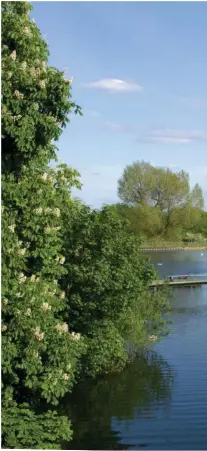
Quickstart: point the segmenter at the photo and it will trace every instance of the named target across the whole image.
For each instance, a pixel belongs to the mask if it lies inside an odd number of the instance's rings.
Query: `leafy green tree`
[[[48,169],[47,164],[51,158],[55,158],[56,148],[52,141],[57,140],[68,120],[68,113],[78,112],[79,108],[71,100],[71,80],[65,80],[63,73],[47,65],[48,49],[35,24],[30,19],[31,6],[25,2],[2,2],[2,11],[2,174],[2,274],[3,280],[2,299],[2,406],[3,446],[15,448],[36,448],[60,447],[60,436],[71,439],[71,425],[65,417],[57,419],[56,413],[49,410],[40,415],[40,400],[44,400],[55,405],[64,394],[72,389],[77,371],[77,362],[85,347],[83,338],[72,330],[66,321],[66,303],[65,294],[57,283],[65,272],[62,250],[61,212],[59,208],[60,192],[70,197],[69,187],[79,186],[78,172],[64,168],[54,171]]]
[[[118,182],[118,194],[121,200],[127,204],[137,207],[140,214],[139,222],[140,224],[140,231],[150,238],[153,234],[153,223],[154,225],[154,236],[159,235],[163,235],[169,237],[176,233],[176,228],[179,235],[183,231],[179,229],[184,229],[194,225],[199,221],[202,208],[204,204],[202,191],[198,183],[191,191],[189,181],[189,177],[187,173],[183,171],[174,173],[170,168],[152,167],[149,163],[141,162],[134,162],[131,166],[127,166],[124,171],[123,175]]]
[[[118,194],[120,199],[126,203],[134,203],[139,204],[148,203],[151,198],[151,191],[154,185],[154,172],[152,166],[148,163],[143,161],[139,162],[135,162],[131,165],[126,166],[122,177],[118,181]]]
[[[9,409],[4,412],[2,419],[2,425],[4,432],[4,446],[7,448],[14,448],[25,449],[29,447],[32,449],[60,449],[60,445],[65,440],[70,441],[72,437],[72,433],[69,429],[70,423],[67,417],[59,415],[56,412],[48,410],[48,413],[37,414],[32,410],[28,408],[27,404],[21,404],[17,409],[17,405],[15,402]]]
[[[149,293],[148,287],[151,281],[157,277],[153,266],[149,262],[139,251],[139,240],[128,233],[125,222],[118,217],[116,213],[109,207],[105,207],[100,211],[94,211],[83,205],[78,204],[77,209],[73,208],[73,215],[70,209],[70,221],[67,220],[67,215],[65,211],[65,243],[64,254],[66,258],[65,265],[68,274],[62,276],[62,285],[68,300],[68,314],[72,328],[85,336],[89,352],[83,357],[83,372],[87,375],[93,375],[115,370],[122,368],[127,359],[125,343],[129,341],[138,345],[144,345],[148,340],[148,336],[156,332],[157,337],[161,336],[166,324],[163,320],[163,314],[167,312],[169,307],[165,295],[156,296]]]
[[[191,229],[192,233],[204,235],[202,236],[207,237],[207,213],[206,211],[202,211],[201,214],[199,221],[195,224],[197,225],[193,225]]]

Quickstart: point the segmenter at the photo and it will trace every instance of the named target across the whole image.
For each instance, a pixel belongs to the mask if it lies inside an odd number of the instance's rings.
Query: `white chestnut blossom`
[[[60,217],[60,209],[59,208],[55,208],[54,211],[54,215],[58,217]]]
[[[26,251],[26,250],[24,247],[23,249],[20,249],[16,252],[20,255],[24,255]]]
[[[32,331],[34,331],[34,335],[35,337],[38,341],[42,341],[44,337],[44,332],[42,332],[40,331],[40,327],[38,326]]]
[[[16,50],[13,50],[10,55],[10,57],[14,60],[16,60]]]
[[[35,282],[36,278],[37,277],[33,274],[30,278],[31,283],[32,282]]]
[[[18,99],[23,99],[24,98],[24,94],[23,93],[19,93],[21,92],[17,90],[14,91],[14,96]]]
[[[40,65],[43,73],[47,72],[46,71],[46,62],[44,61],[42,61]]]
[[[25,61],[24,60],[21,64],[21,69],[24,70],[25,70],[27,66],[27,62]]]
[[[35,209],[35,213],[40,214],[43,212],[43,208],[41,207]]]
[[[68,380],[69,379],[69,375],[68,374],[64,374],[63,377],[64,380]]]
[[[35,78],[36,76],[36,69],[33,67],[29,69],[31,70],[29,71],[31,76]]]
[[[19,283],[24,283],[26,280],[26,276],[22,273],[20,273],[19,278]]]
[[[80,333],[78,333],[72,332],[71,334],[71,338],[76,341],[78,341],[81,337]]]
[[[25,313],[25,316],[31,316],[31,308],[28,308]]]
[[[43,90],[46,86],[45,80],[40,80],[39,85]]]
[[[43,302],[42,306],[42,310],[46,311],[51,310],[51,305],[48,304],[50,303],[44,302]]]
[[[59,261],[60,264],[63,265],[65,261],[65,257],[62,257]]]
[[[11,79],[12,75],[12,72],[10,70],[7,75],[7,78],[10,79]]]
[[[21,119],[22,117],[22,115],[15,115],[17,116],[13,116],[13,118],[14,122]]]
[[[63,292],[65,291],[61,292],[60,297],[61,299],[65,298],[65,292]]]
[[[68,372],[71,368],[71,364],[68,364],[66,368]]]
[[[14,231],[16,226],[17,225],[13,224],[8,227],[11,232],[14,233]]]
[[[155,335],[151,335],[150,337],[149,335],[149,340],[152,341],[157,341],[158,337]]]
[[[60,334],[63,333],[67,333],[68,331],[68,327],[67,323],[61,323],[63,324],[58,323],[55,327],[55,328]]]
[[[7,330],[7,326],[6,325],[2,325],[1,330],[3,332]]]
[[[46,181],[48,177],[48,174],[46,172],[41,176],[42,180]]]
[[[49,227],[49,226],[45,228],[45,232],[48,233],[60,230],[60,227]]]

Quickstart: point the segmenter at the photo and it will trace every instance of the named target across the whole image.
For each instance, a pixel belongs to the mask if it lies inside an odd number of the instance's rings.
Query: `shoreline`
[[[188,246],[184,247],[164,247],[140,248],[140,251],[145,252],[149,252],[170,251],[176,251],[174,252],[183,251],[206,251],[207,249],[207,247],[203,246],[186,247]]]

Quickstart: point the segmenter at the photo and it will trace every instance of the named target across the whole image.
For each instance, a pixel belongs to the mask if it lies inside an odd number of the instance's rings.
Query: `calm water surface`
[[[107,377],[100,381],[85,383],[78,387],[72,399],[65,401],[65,408],[73,423],[74,439],[65,449],[147,449],[156,450],[160,449],[177,450],[207,450],[207,285],[195,288],[180,288],[175,291],[175,297],[172,302],[173,312],[173,332],[159,344],[155,346],[152,352],[138,358],[136,362],[128,367],[119,375]],[[194,273],[207,275],[207,252],[186,252],[172,253],[153,253],[152,259],[161,277],[172,274]]]

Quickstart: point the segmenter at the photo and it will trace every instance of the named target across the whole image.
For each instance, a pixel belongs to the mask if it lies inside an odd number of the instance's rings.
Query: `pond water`
[[[65,408],[73,423],[74,435],[74,440],[63,449],[93,449],[100,450],[131,449],[202,450],[207,449],[207,285],[194,288],[180,288],[174,291],[175,296],[172,301],[173,315],[173,332],[160,343],[154,346],[152,351],[137,359],[135,363],[128,366],[121,374],[110,376],[96,382],[92,381],[79,385],[70,401],[65,400]],[[152,260],[158,270],[160,277],[173,274],[207,274],[207,252],[200,252],[153,253]]]

